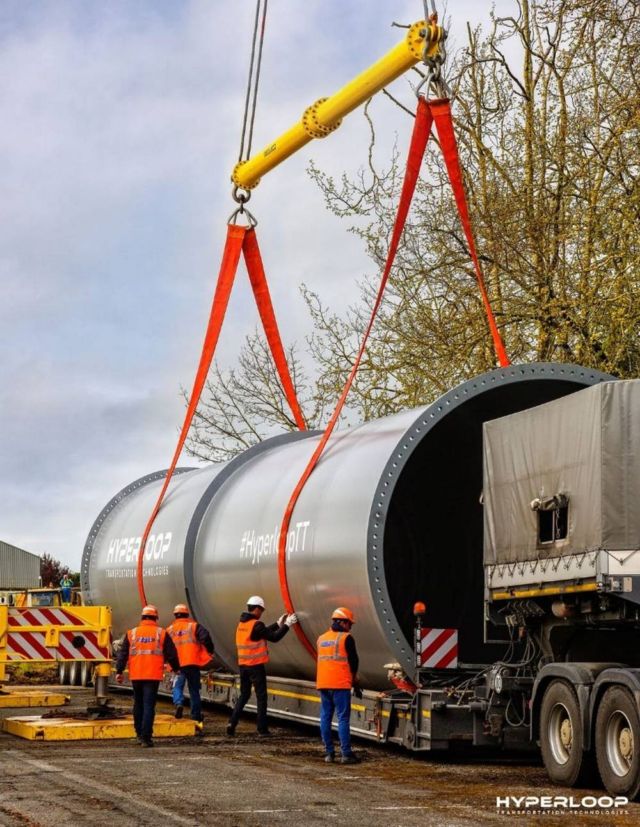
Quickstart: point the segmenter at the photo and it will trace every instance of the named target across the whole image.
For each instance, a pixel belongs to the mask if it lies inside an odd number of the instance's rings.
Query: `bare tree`
[[[201,459],[219,462],[226,461],[239,452],[275,433],[296,429],[297,425],[289,408],[267,344],[264,338],[256,332],[246,338],[234,370],[224,371],[215,363],[203,393],[203,399],[196,412],[186,445],[189,454]],[[304,411],[307,426],[312,428],[323,419],[325,400],[306,375],[294,347],[287,349],[286,355],[297,396]]]
[[[512,16],[494,17],[488,35],[469,27],[466,47],[454,56],[448,74],[454,95],[455,124],[476,241],[493,307],[512,361],[546,360],[579,362],[624,377],[640,375],[640,65],[640,8],[635,0],[514,0]],[[366,419],[420,404],[458,382],[495,366],[495,357],[466,245],[440,153],[431,146],[379,317],[349,400],[351,410]],[[294,369],[309,420],[318,424],[327,405],[336,398],[350,368],[367,321],[388,245],[402,180],[401,155],[396,149],[382,169],[374,162],[375,124],[365,109],[371,132],[368,164],[354,176],[334,180],[312,166],[310,171],[332,213],[351,221],[378,270],[361,284],[361,301],[345,311],[327,308],[318,294],[304,290],[314,329],[308,345],[318,376],[304,376],[293,353]],[[295,428],[284,408],[282,393],[259,338],[249,338],[236,370],[225,376],[215,373],[190,446],[197,455],[226,456],[261,438],[269,428]]]

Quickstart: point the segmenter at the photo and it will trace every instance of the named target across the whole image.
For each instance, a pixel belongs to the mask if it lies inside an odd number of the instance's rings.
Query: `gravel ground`
[[[241,722],[235,739],[224,735],[227,712],[210,708],[206,710],[205,736],[197,739],[158,739],[153,750],[144,749],[129,741],[29,742],[0,732],[0,825],[43,825],[80,825],[129,827],[135,825],[286,825],[291,827],[337,823],[362,827],[425,825],[447,827],[504,824],[506,819],[524,825],[541,824],[640,825],[640,805],[630,804],[620,812],[597,811],[587,816],[583,810],[562,815],[515,814],[496,808],[496,796],[571,795],[578,802],[584,795],[604,796],[603,790],[588,791],[552,788],[541,765],[514,759],[411,757],[395,749],[364,743],[355,745],[364,759],[358,766],[326,765],[322,760],[322,750],[314,728],[272,723],[273,738],[257,739],[250,715]],[[82,709],[92,697],[92,690],[73,690],[71,710]],[[41,713],[46,710],[0,710],[0,716]],[[116,699],[117,706],[130,707],[130,698],[123,694]],[[170,712],[170,705],[160,701],[159,707]]]

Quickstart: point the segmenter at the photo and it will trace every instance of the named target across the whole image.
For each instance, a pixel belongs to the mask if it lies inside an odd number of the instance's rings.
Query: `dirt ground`
[[[363,742],[354,744],[364,760],[357,766],[326,765],[322,760],[322,750],[315,728],[271,723],[273,738],[257,740],[251,716],[241,721],[236,738],[228,738],[224,731],[228,715],[224,710],[207,708],[204,738],[158,739],[152,751],[128,741],[30,742],[0,732],[0,825],[37,827],[80,825],[129,827],[135,825],[286,825],[292,827],[338,823],[343,827],[400,827],[419,825],[446,827],[504,824],[506,820],[524,825],[586,824],[627,826],[640,824],[640,805],[631,804],[615,812],[595,808],[589,816],[581,808],[555,815],[514,814],[514,809],[496,808],[496,796],[571,795],[578,804],[584,795],[603,796],[603,790],[586,791],[552,788],[542,767],[529,761],[482,758],[410,757],[399,750]],[[64,689],[72,693],[71,711],[82,709],[92,697],[92,690]],[[46,710],[2,710],[0,716],[41,713]],[[131,699],[125,694],[116,696],[115,705],[130,709]],[[169,712],[171,707],[163,700],[158,706]]]

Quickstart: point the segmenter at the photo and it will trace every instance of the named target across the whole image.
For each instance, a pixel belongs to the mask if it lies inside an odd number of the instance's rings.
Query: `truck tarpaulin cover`
[[[532,409],[484,423],[484,564],[499,564],[569,555],[590,549],[629,550],[640,548],[640,380],[603,383]],[[540,542],[537,509],[550,508],[552,496],[559,502],[568,499],[566,536],[551,542]]]

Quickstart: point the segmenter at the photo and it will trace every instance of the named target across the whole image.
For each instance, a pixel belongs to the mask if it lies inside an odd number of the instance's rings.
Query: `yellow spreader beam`
[[[422,20],[411,25],[405,39],[374,64],[329,98],[321,98],[305,110],[300,121],[249,159],[236,165],[232,174],[232,181],[237,187],[248,190],[257,186],[262,176],[315,138],[323,138],[339,127],[344,117],[424,58],[433,59],[441,54],[441,45],[445,37],[444,29],[432,22]]]

